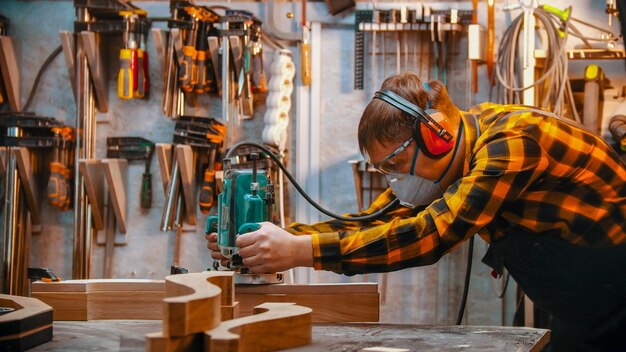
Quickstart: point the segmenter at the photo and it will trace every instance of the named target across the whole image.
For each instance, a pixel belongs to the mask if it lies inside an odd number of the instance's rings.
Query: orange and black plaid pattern
[[[311,225],[292,224],[287,230],[294,234],[312,234],[315,267],[349,275],[370,272],[384,272],[433,263],[477,232],[487,242],[498,240],[510,232],[530,233],[561,238],[572,244],[597,248],[626,243],[626,167],[615,152],[599,137],[566,121],[547,116],[537,111],[529,111],[527,107],[485,103],[472,108],[464,119],[466,146],[464,176],[448,188],[443,197],[423,209],[415,210],[401,207],[370,223],[332,220]],[[389,188],[361,215],[371,213],[383,207],[394,198]],[[478,118],[479,136],[476,135],[475,125],[470,115]]]

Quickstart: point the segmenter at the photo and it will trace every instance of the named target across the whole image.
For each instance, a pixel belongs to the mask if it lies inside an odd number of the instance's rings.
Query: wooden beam
[[[36,189],[36,185],[37,183],[32,170],[30,156],[28,149],[24,147],[20,147],[18,148],[11,148],[16,161],[18,171],[23,187],[26,200],[31,216],[31,221],[33,225],[41,225],[39,206],[40,208],[38,193]]]
[[[79,160],[79,172],[83,175],[85,187],[89,202],[91,206],[95,230],[102,230],[104,227],[103,215],[104,197],[104,192],[103,187],[104,177],[102,168],[102,164],[100,160],[87,159]]]
[[[223,322],[217,327],[205,333],[204,345],[205,351],[235,352],[240,351],[269,351],[296,347],[311,344],[312,338],[311,309],[290,303],[265,303],[254,308],[254,315]]]
[[[265,302],[292,302],[302,306],[313,308],[312,319],[313,323],[338,322],[379,322],[380,298],[377,283],[352,283],[350,284],[327,284],[293,285],[288,284],[274,285],[237,285],[235,291],[235,300],[240,302],[240,315],[245,316],[252,314],[254,307]]]
[[[157,143],[155,148],[155,152],[159,166],[160,170],[161,179],[164,193],[167,193],[168,186],[169,180],[171,176],[171,172],[172,146],[171,144],[167,144]]]
[[[45,302],[54,308],[54,320],[88,320],[111,319],[160,319],[162,315],[164,292],[164,280],[114,279],[112,280],[73,280],[49,283],[37,281],[32,284],[32,296]]]
[[[197,224],[196,213],[196,190],[194,176],[194,158],[193,151],[189,145],[176,145],[176,157],[178,161],[181,179],[183,197],[185,204],[185,209],[187,221],[188,224],[193,225]]]
[[[126,197],[128,186],[128,161],[125,159],[102,159],[102,161],[108,186],[109,194],[112,202],[114,212],[120,232],[124,235],[127,231],[126,223],[127,221],[127,201]]]
[[[13,308],[15,310],[6,314],[0,315],[0,344],[2,350],[13,351],[22,351],[52,340],[52,307],[34,298],[6,295],[0,294],[0,306]]]

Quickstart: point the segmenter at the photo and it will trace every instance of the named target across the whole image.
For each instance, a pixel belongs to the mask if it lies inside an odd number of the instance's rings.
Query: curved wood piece
[[[225,301],[227,305],[232,305],[233,300],[234,284],[233,278],[234,272],[227,272],[210,271],[206,272],[167,276],[165,279],[165,300],[163,327],[164,336],[178,337],[185,336],[211,329],[219,325],[221,318],[221,306]]]
[[[204,350],[210,352],[218,351],[223,352],[250,351],[269,351],[295,347],[310,344],[312,340],[311,309],[291,303],[264,303],[254,308],[254,315],[223,322],[215,329],[205,332],[204,345]]]
[[[33,298],[0,294],[0,306],[13,308],[15,310],[6,314],[0,315],[0,349],[11,351],[22,351],[52,340],[52,307],[44,303],[37,299]]]

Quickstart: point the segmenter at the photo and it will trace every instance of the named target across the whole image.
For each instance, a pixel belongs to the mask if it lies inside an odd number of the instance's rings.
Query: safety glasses
[[[406,149],[415,138],[412,136],[398,147],[398,148],[386,157],[379,163],[374,163],[369,160],[369,163],[374,169],[383,174],[388,174],[397,171],[397,164],[392,161],[392,159]]]

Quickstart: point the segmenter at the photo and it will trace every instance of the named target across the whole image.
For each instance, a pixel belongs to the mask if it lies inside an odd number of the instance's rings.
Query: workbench
[[[288,351],[359,351],[368,347],[379,347],[403,349],[407,351],[479,351],[483,352],[494,351],[539,351],[549,342],[550,330],[519,327],[444,326],[412,325],[401,325],[361,323],[357,324],[317,324],[313,326],[313,344]],[[54,337],[52,341],[34,348],[29,351],[145,351],[145,334],[160,330],[162,322],[157,320],[93,320],[91,321],[55,321],[53,326],[54,330]]]

